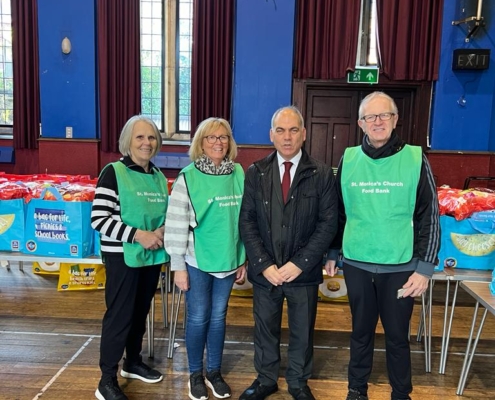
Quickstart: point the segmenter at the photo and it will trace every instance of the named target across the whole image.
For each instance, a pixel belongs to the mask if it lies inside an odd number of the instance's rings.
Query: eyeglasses
[[[229,136],[225,135],[218,136],[212,135],[208,135],[204,137],[209,144],[215,144],[217,141],[218,140],[222,143],[228,143],[229,139]]]
[[[393,113],[387,112],[388,113],[372,114],[363,116],[361,119],[368,123],[377,121],[376,120],[378,116],[379,117],[381,121],[387,121],[391,119],[391,118],[397,114]]]

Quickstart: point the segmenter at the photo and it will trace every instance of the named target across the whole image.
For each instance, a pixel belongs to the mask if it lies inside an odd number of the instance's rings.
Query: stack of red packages
[[[475,212],[495,210],[495,191],[487,188],[472,188],[464,190],[447,187],[441,187],[437,189],[440,215],[449,215],[455,217],[455,219],[459,221],[468,218]]]
[[[0,200],[26,199],[30,199],[31,192],[28,186],[20,182],[13,182],[5,181],[0,183]]]
[[[1,173],[0,176],[0,200],[6,200],[22,198],[27,202],[33,198],[40,198],[41,194],[45,191],[44,200],[56,200],[52,193],[44,190],[48,187],[54,187],[61,195],[64,201],[86,201],[93,202],[97,179],[93,179],[88,175],[39,174],[23,175]]]

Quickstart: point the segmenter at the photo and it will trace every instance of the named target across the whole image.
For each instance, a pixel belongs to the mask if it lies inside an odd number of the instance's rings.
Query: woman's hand
[[[163,240],[164,236],[164,230],[165,228],[163,224],[162,226],[158,228],[154,231],[153,232],[159,239]]]
[[[139,243],[142,247],[148,250],[156,250],[163,247],[163,235],[159,237],[153,232],[140,230],[138,229],[134,238],[134,241]]]
[[[183,291],[187,291],[189,288],[189,284],[188,273],[185,269],[184,271],[174,271],[174,282],[177,287]]]
[[[236,272],[236,276],[235,283],[239,284],[243,284],[245,281],[246,273],[246,269],[245,265],[242,265],[242,266],[238,268]]]

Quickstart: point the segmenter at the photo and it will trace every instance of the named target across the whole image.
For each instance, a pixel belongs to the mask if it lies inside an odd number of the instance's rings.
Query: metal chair
[[[171,313],[171,318],[169,332],[169,341],[168,352],[167,356],[169,359],[173,358],[173,354],[175,341],[175,337],[178,317],[181,301],[183,291],[177,288],[174,283],[172,291],[171,310],[170,315]],[[179,290],[176,297],[176,289]],[[184,316],[184,325],[185,323],[185,314]],[[177,299],[177,303],[175,300]]]
[[[168,328],[168,294],[170,290],[170,276],[171,272],[170,269],[170,265],[171,264],[167,263],[162,266],[162,269],[160,279],[161,298],[162,302],[162,313],[164,328]]]
[[[153,297],[151,304],[150,311],[147,318],[147,328],[148,350],[148,357],[150,358],[154,358],[154,325],[155,303],[155,298]]]
[[[168,297],[170,277],[170,267],[168,263],[162,266],[162,268],[159,281],[160,285],[161,298],[162,304],[162,314],[163,318],[164,328],[168,328]],[[148,357],[153,359],[154,355],[154,331],[155,309],[155,297],[153,297],[150,308],[150,311],[147,318],[147,328],[148,350]]]

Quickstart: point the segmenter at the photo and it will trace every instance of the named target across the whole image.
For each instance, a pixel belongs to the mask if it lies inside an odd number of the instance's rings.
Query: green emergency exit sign
[[[378,84],[379,70],[377,67],[356,67],[354,72],[348,72],[347,81],[349,83],[359,83]]]

